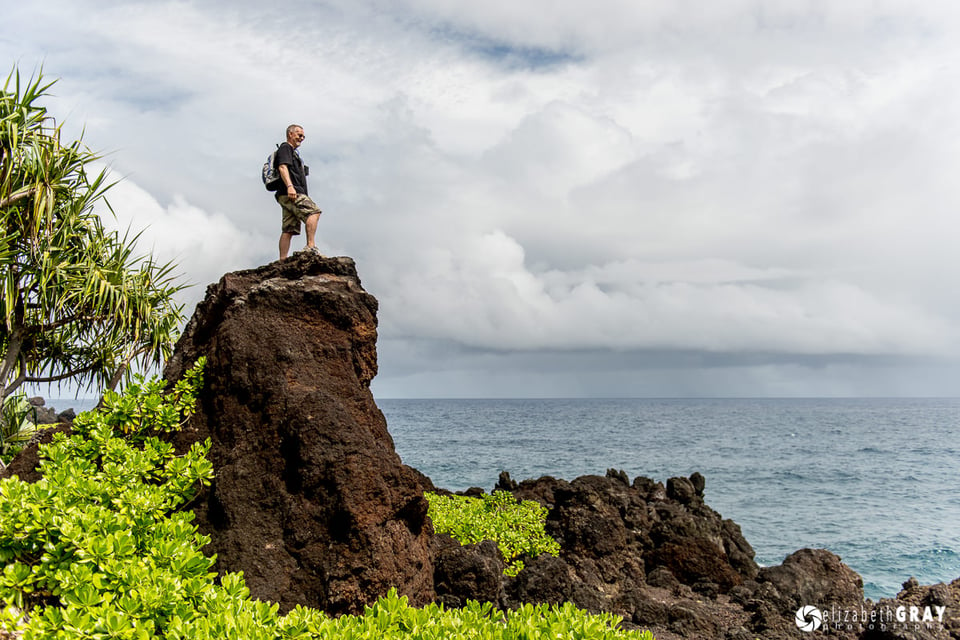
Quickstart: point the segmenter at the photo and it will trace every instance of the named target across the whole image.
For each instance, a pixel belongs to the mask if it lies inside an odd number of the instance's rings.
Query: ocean
[[[453,491],[478,486],[490,491],[503,469],[516,481],[547,475],[568,479],[615,469],[661,481],[699,471],[706,477],[705,502],[724,517],[737,521],[761,565],[779,564],[789,554],[802,547],[828,548],[863,577],[865,596],[874,600],[896,595],[905,580],[914,575],[923,585],[960,578],[960,399],[869,399],[507,399],[433,400],[377,399],[402,460],[429,476],[436,485]]]

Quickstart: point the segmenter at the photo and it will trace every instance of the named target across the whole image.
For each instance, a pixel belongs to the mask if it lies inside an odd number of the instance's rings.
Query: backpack
[[[265,187],[269,191],[276,191],[281,184],[282,180],[276,165],[276,155],[280,145],[277,145],[277,149],[272,152],[267,158],[266,162],[263,164],[261,177]]]

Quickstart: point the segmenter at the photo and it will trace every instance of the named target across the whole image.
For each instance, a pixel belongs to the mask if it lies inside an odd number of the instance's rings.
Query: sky
[[[259,180],[260,167],[292,122],[304,126],[310,194],[322,209],[317,242],[324,254],[354,257],[364,288],[379,299],[379,374],[372,387],[376,397],[960,396],[960,262],[957,258],[960,144],[960,6],[952,0],[593,0],[487,0],[479,4],[436,0],[286,0],[280,10],[252,1],[0,0],[0,61],[28,76],[39,69],[56,83],[46,104],[67,130],[101,153],[119,182],[109,193],[116,228],[143,230],[139,247],[174,262],[191,287],[181,297],[188,317],[207,286],[228,272],[276,260],[281,211]]]

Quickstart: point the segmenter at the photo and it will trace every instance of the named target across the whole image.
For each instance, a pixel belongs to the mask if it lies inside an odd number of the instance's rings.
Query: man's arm
[[[289,171],[288,165],[284,164],[280,164],[278,168],[281,178],[286,186],[286,194],[290,197],[294,197],[295,199],[297,193],[295,187],[293,186],[291,177]]]

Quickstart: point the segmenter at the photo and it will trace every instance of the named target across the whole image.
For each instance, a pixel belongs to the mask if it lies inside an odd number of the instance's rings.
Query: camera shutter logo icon
[[[797,610],[795,616],[795,621],[797,626],[801,631],[808,632],[813,632],[821,627],[823,620],[823,614],[819,609],[813,606],[807,605]]]

